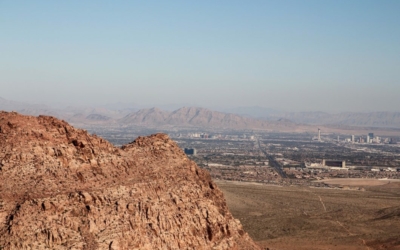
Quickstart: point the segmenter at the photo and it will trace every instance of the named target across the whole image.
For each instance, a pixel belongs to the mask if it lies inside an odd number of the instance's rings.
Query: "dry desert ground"
[[[353,249],[400,249],[400,182],[390,182],[382,181],[380,185],[376,185],[376,181],[368,182],[355,182],[364,185],[357,188],[351,185],[355,183],[350,179],[348,183],[341,181],[341,185],[347,185],[351,188],[344,189],[324,188],[315,188],[295,186],[288,186],[284,187],[251,183],[223,181],[216,181],[217,185],[223,190],[229,208],[235,217],[240,220],[244,228],[257,243],[266,249]]]

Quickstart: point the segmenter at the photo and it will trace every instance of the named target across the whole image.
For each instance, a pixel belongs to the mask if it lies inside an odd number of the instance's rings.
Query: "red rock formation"
[[[209,174],[187,158],[179,147],[164,134],[158,134],[147,137],[139,137],[133,142],[119,149],[103,139],[79,129],[74,128],[63,121],[47,116],[32,117],[0,111],[0,249],[259,249],[242,229],[240,222],[234,219],[228,210],[222,193],[210,178]]]

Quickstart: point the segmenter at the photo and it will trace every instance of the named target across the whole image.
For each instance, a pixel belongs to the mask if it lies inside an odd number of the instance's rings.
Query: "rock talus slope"
[[[16,113],[0,112],[0,249],[258,249],[237,220],[233,218],[227,207],[222,193],[211,180],[209,174],[187,158],[179,147],[164,134],[158,134],[147,137],[139,137],[133,142],[120,148],[115,147],[105,140],[80,129],[76,129],[64,122],[52,117],[42,116],[37,117],[23,116]]]

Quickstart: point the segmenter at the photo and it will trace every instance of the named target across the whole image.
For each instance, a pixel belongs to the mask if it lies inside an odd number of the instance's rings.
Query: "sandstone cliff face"
[[[173,141],[163,134],[158,134],[147,137],[140,137],[130,144],[117,148],[103,139],[71,126],[64,122],[51,117],[40,116],[36,117],[22,116],[16,113],[0,112],[0,249],[259,249],[242,229],[239,222],[233,218],[228,210],[222,193],[211,180],[207,172],[197,167],[195,163],[189,160]]]

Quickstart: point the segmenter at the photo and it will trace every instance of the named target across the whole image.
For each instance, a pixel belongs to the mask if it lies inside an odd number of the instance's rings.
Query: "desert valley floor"
[[[216,180],[217,185],[223,190],[229,209],[236,218],[240,220],[244,228],[257,243],[266,249],[361,249],[400,249],[400,182],[382,182],[382,185],[375,185],[377,181],[356,184],[365,186],[355,188],[351,186],[355,182],[350,182],[347,189],[315,188],[292,186],[285,187],[262,184]]]

